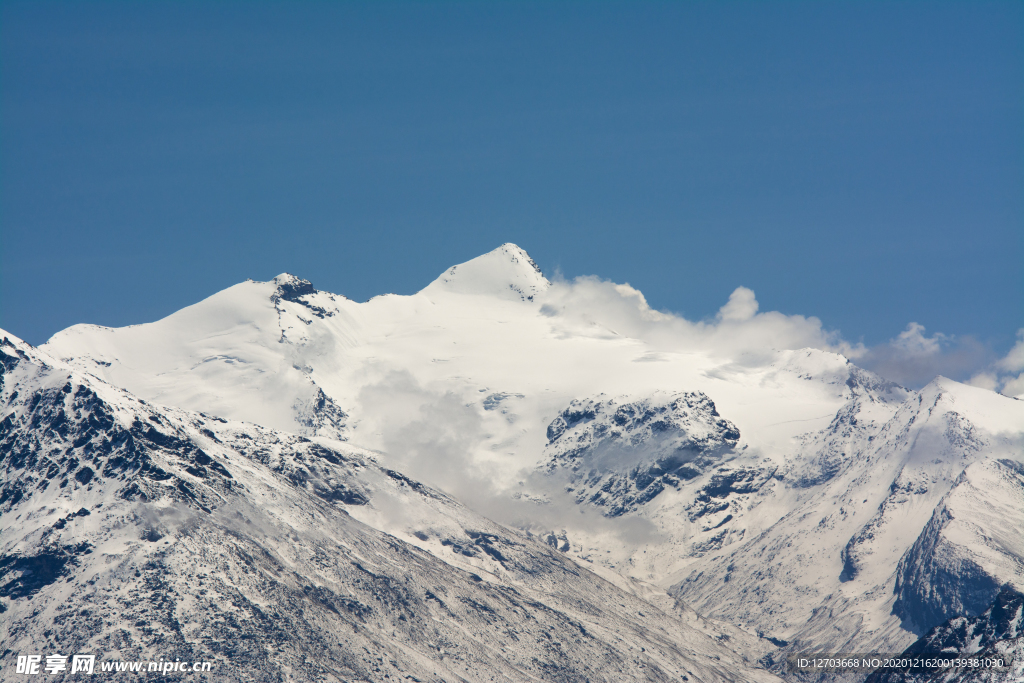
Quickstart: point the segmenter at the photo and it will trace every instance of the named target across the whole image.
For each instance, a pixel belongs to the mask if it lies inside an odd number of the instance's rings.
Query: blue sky
[[[712,316],[740,284],[755,290],[762,309],[817,316],[850,341],[883,346],[916,321],[942,345],[946,374],[965,376],[1009,350],[1024,319],[1024,10],[1020,3],[262,3],[5,3],[0,14],[0,326],[36,344],[74,322],[122,325],[154,320],[248,277],[265,280],[285,270],[360,301],[383,292],[413,293],[450,266],[512,240],[528,250],[548,274],[597,275],[642,289],[652,306],[696,319]]]

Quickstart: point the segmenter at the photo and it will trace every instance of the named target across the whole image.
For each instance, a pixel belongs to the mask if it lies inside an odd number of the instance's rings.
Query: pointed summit
[[[452,293],[486,295],[515,300],[532,301],[536,295],[546,291],[550,284],[531,257],[520,247],[511,243],[507,243],[494,250],[464,263],[451,267],[423,290],[424,294]]]

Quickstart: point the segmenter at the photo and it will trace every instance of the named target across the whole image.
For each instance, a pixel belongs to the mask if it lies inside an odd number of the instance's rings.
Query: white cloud
[[[1018,340],[1005,356],[994,361],[992,349],[970,337],[958,338],[938,332],[928,336],[924,326],[912,321],[904,331],[888,342],[869,349],[857,363],[887,378],[912,387],[921,386],[940,374],[956,379],[969,376],[968,384],[1016,397],[1024,397],[1024,328],[1018,331]]]
[[[918,323],[910,322],[906,329],[890,342],[892,346],[911,354],[930,355],[939,354],[942,344],[949,341],[949,337],[941,333],[937,333],[928,338],[924,334],[926,327]]]
[[[746,287],[737,288],[715,318],[707,321],[691,321],[677,315],[652,309],[641,292],[627,284],[618,284],[587,276],[569,282],[555,281],[545,295],[542,312],[558,319],[567,334],[604,334],[640,339],[661,351],[702,350],[719,355],[734,357],[740,354],[764,354],[776,350],[815,348],[844,354],[851,358],[859,358],[864,352],[863,346],[846,343],[837,332],[826,330],[818,318],[783,314],[775,311],[761,312],[754,292]]]
[[[1005,395],[1024,399],[1024,327],[1017,331],[1018,340],[1006,356],[993,363],[992,368],[983,376],[992,378],[994,384],[993,389],[997,389]]]
[[[750,320],[757,312],[759,308],[759,304],[752,289],[740,286],[730,295],[729,300],[719,311],[718,316],[719,320],[740,322]]]
[[[1020,399],[1024,399],[1024,373],[1020,373],[1016,378],[1007,379],[1001,388],[1001,392],[1005,395],[1015,397]]]
[[[999,387],[998,375],[990,372],[979,372],[974,375],[968,380],[967,384],[992,391],[997,391]]]
[[[558,321],[566,335],[590,334],[638,338],[660,351],[699,350],[734,359],[742,357],[749,363],[769,362],[774,350],[813,348],[840,353],[862,366],[903,385],[918,388],[941,375],[961,380],[970,377],[973,384],[1005,392],[1024,393],[1024,330],[1019,342],[1007,356],[992,366],[993,354],[991,348],[969,336],[957,337],[939,332],[930,333],[920,322],[910,322],[904,330],[885,343],[870,347],[845,341],[837,331],[825,329],[819,318],[783,314],[776,311],[762,311],[754,291],[746,287],[737,287],[713,319],[693,322],[681,316],[652,309],[641,292],[627,284],[617,284],[594,277],[580,277],[572,281],[556,280],[544,296],[542,310]]]
[[[862,366],[898,383],[911,387],[920,387],[940,375],[960,379],[974,374],[970,382],[977,386],[991,388],[989,378],[977,372],[991,361],[992,354],[990,349],[971,337],[958,338],[938,332],[929,336],[924,325],[911,321],[903,332],[887,342],[870,348],[858,361]]]
[[[1000,392],[1005,395],[1024,399],[1024,327],[1017,332],[1018,340],[1006,355],[993,363],[987,368],[973,375],[968,383],[980,387]]]
[[[388,454],[392,465],[408,474],[451,491],[474,490],[479,484],[471,455],[472,448],[481,440],[482,422],[476,410],[450,391],[434,391],[422,386],[408,371],[391,371],[378,382],[364,387],[358,396],[365,422],[359,427],[362,443],[372,448],[379,448]]]
[[[1009,373],[1015,373],[1024,371],[1024,328],[1017,331],[1018,340],[1005,357],[996,362],[996,367]]]

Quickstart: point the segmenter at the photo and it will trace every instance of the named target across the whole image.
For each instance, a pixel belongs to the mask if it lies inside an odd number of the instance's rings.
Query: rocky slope
[[[546,473],[551,476],[564,475],[569,481],[567,489],[580,504],[589,503],[607,508],[606,515],[614,517],[632,511],[654,498],[668,486],[677,488],[682,481],[693,479],[735,448],[740,435],[735,426],[720,417],[712,401],[701,392],[665,394],[657,392],[633,401],[629,397],[575,400],[553,420],[547,429]]]

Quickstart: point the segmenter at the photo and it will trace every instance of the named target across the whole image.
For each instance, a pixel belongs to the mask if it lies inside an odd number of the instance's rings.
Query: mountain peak
[[[487,295],[516,300],[533,300],[534,296],[545,291],[550,285],[533,259],[520,247],[511,243],[506,243],[494,250],[464,263],[452,266],[423,290],[428,295],[442,292],[451,293]]]

